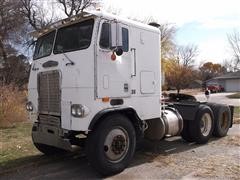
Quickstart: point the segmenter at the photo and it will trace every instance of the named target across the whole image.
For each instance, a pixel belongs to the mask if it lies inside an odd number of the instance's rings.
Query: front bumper
[[[62,133],[60,128],[59,130],[59,128],[43,124],[35,123],[33,124],[32,133],[32,138],[34,143],[44,144],[47,145],[52,146],[69,151],[73,151],[72,146],[69,139],[62,137],[61,135]]]

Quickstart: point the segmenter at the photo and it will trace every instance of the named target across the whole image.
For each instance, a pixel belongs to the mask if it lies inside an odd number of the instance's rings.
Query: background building
[[[229,73],[228,73],[218,77],[216,77],[207,81],[206,80],[206,85],[218,84],[222,86],[226,92],[236,92],[236,91],[240,92],[240,71],[235,72]]]

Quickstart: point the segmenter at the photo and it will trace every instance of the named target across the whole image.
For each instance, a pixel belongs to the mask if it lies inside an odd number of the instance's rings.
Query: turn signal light
[[[109,102],[110,100],[110,98],[108,97],[104,97],[103,99],[102,97],[102,102]]]
[[[114,61],[116,60],[116,56],[114,52],[113,52],[111,56],[111,60]]]

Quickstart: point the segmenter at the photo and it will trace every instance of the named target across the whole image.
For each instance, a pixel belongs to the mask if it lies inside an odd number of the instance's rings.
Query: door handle
[[[134,62],[133,67],[133,71],[131,75],[131,77],[137,76],[136,75],[136,48],[131,48],[131,53],[132,51],[134,56],[134,60],[133,64]]]

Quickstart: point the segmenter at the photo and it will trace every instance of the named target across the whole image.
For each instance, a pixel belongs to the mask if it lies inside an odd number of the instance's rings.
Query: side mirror
[[[122,28],[120,24],[116,22],[112,22],[114,23],[111,23],[111,47],[109,48],[114,49],[119,49],[120,46],[121,48],[123,44],[122,43]],[[116,52],[117,54],[117,51]]]

